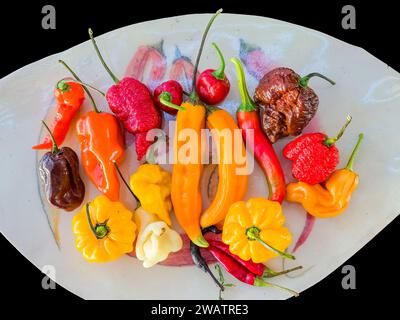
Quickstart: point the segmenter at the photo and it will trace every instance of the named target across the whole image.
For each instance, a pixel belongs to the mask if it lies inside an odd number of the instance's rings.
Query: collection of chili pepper
[[[236,113],[237,122],[227,111],[216,106],[224,101],[230,90],[230,83],[225,74],[225,61],[221,51],[216,44],[212,44],[220,60],[220,68],[197,71],[207,35],[213,22],[223,9],[214,14],[205,28],[194,65],[180,54],[176,61],[180,68],[186,68],[186,80],[191,79],[191,87],[174,79],[175,71],[170,74],[172,79],[159,84],[152,94],[146,85],[140,82],[142,75],[136,75],[136,79],[129,74],[120,80],[113,73],[105,62],[90,29],[89,35],[100,62],[115,83],[104,93],[82,82],[65,62],[60,61],[70,72],[75,80],[63,79],[57,83],[55,91],[57,106],[52,131],[43,123],[48,132],[43,142],[32,149],[52,149],[40,160],[39,169],[49,203],[59,208],[71,211],[81,206],[85,192],[85,187],[79,175],[79,159],[75,152],[67,147],[59,148],[65,139],[75,115],[83,103],[86,91],[94,107],[76,120],[76,133],[81,149],[81,161],[85,174],[102,194],[83,206],[72,222],[77,248],[89,262],[103,262],[113,260],[126,253],[132,254],[134,247],[136,256],[146,268],[166,259],[169,253],[182,250],[182,239],[172,227],[170,212],[173,208],[178,222],[190,239],[190,253],[195,264],[210,275],[222,292],[225,286],[213,275],[199,248],[205,248],[232,275],[240,281],[253,286],[272,286],[297,293],[264,280],[299,268],[276,272],[263,265],[267,260],[280,256],[289,259],[296,259],[287,250],[292,241],[291,232],[284,226],[285,220],[281,205],[286,196],[287,201],[300,203],[309,214],[316,217],[332,217],[340,214],[348,207],[351,196],[360,181],[353,169],[354,159],[363,137],[362,133],[345,169],[336,170],[339,160],[339,152],[335,144],[340,139],[351,120],[350,115],[337,136],[330,138],[323,133],[311,133],[302,135],[287,144],[283,151],[284,157],[292,161],[292,174],[299,182],[286,184],[281,166],[272,144],[277,140],[288,135],[299,135],[315,114],[319,104],[318,95],[307,85],[311,77],[318,76],[334,84],[332,80],[316,72],[302,78],[289,68],[274,68],[262,77],[252,100],[247,89],[244,70],[238,58],[231,59],[236,68],[241,102]],[[160,129],[162,124],[162,111],[177,116],[174,140],[174,162],[171,174],[155,164],[143,164],[130,176],[130,186],[119,171],[125,152],[123,128],[135,136],[135,145],[138,161],[144,157],[153,141],[146,138],[151,129]],[[218,184],[216,193],[208,208],[202,209],[201,180],[205,147],[201,132],[205,127],[211,130],[218,157]],[[267,180],[269,188],[268,199],[260,197],[242,201],[246,194],[249,174],[246,170],[246,147],[252,151]],[[138,204],[132,213],[119,200],[121,178]],[[113,114],[99,111],[88,89],[94,89],[103,94]],[[146,46],[137,51],[136,64],[146,63],[145,55],[163,56],[162,49]],[[240,145],[225,140],[223,133],[228,131],[233,138],[240,128],[242,136]],[[189,142],[194,143],[195,148],[189,148],[185,159],[179,158],[179,150]],[[221,235],[221,241],[205,239],[204,235],[210,231]],[[182,134],[188,128],[197,134],[196,141],[192,141]],[[160,72],[152,76],[159,83],[166,71],[163,64]],[[243,164],[236,159],[245,159]]]

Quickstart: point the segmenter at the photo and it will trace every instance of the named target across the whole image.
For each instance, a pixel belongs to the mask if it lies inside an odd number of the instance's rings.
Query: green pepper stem
[[[171,102],[172,98],[170,93],[165,91],[159,95],[159,101],[164,105],[171,108],[183,111],[187,111],[186,110],[185,108],[175,104]]]
[[[42,123],[48,132],[52,141],[52,153],[55,154],[59,152],[60,151],[55,139],[50,129],[44,121],[42,119]]]
[[[195,63],[193,72],[192,87],[192,91],[190,96],[192,101],[196,101],[197,96],[195,95],[196,87],[197,73],[200,60],[206,38],[211,26],[216,18],[223,10],[221,7],[214,15],[213,13],[213,15],[209,21],[204,31],[199,49],[197,55]]]
[[[88,203],[90,202],[86,203],[86,214],[89,226],[94,235],[97,237],[96,231],[94,226],[91,220],[89,206],[90,204]]]
[[[235,58],[230,58],[231,61],[235,66],[237,73],[239,90],[242,101],[241,105],[239,106],[238,111],[249,111],[247,112],[255,111],[257,108],[255,104],[250,97],[247,87],[246,83],[245,74],[241,63],[239,59]]]
[[[140,207],[140,202],[139,198],[135,195],[131,188],[123,176],[121,171],[120,171],[119,167],[115,161],[113,163],[120,177],[124,184],[127,188],[128,190],[135,199],[137,203],[136,208],[136,209]]]
[[[295,291],[285,287],[279,285],[264,281],[264,280],[258,277],[256,277],[254,281],[254,286],[263,287],[267,286],[268,287],[273,287],[290,293],[294,296],[296,297],[300,295]]]
[[[104,92],[89,84],[76,80],[72,80],[71,82],[74,82],[79,84],[83,86],[84,87],[90,88],[91,89],[97,92],[103,96],[105,97],[105,93]]]
[[[334,81],[319,73],[313,72],[315,73],[311,73],[301,78],[300,78],[298,82],[300,86],[304,88],[308,87],[308,83],[311,78],[315,76],[319,77],[327,81],[333,85],[337,84]]]
[[[351,122],[352,121],[352,117],[349,115],[347,115],[345,124],[343,126],[340,130],[338,134],[334,137],[329,138],[325,139],[324,144],[329,147],[331,146],[337,141],[341,138],[347,127]]]
[[[283,257],[293,260],[295,260],[295,257],[292,255],[285,252],[279,250],[268,244],[261,239],[259,234],[260,232],[260,230],[256,227],[255,226],[248,228],[246,231],[246,235],[250,241],[251,240],[256,241],[262,245],[266,248],[278,254]]]
[[[99,113],[99,111],[93,97],[90,92],[86,87],[87,86],[83,86],[83,88],[91,101],[93,108],[96,113]],[[81,80],[73,70],[62,60],[58,60],[72,75],[76,80],[81,82]]]
[[[296,267],[280,271],[281,272],[277,272],[271,269],[267,268],[266,268],[264,272],[263,277],[270,278],[282,275],[287,274],[294,271],[302,269],[302,266],[296,266]]]
[[[353,150],[351,155],[346,166],[346,169],[352,171],[353,171],[353,166],[355,158],[355,157],[357,154],[362,141],[364,137],[364,134],[360,132],[357,143],[354,149]]]
[[[93,35],[93,32],[91,28],[88,29],[89,36],[91,40],[97,55],[99,57],[100,61],[114,82],[117,84],[119,83],[119,80],[113,73],[105,62],[104,59],[101,54],[98,47]]]
[[[225,61],[221,51],[220,50],[216,43],[212,43],[212,45],[215,49],[219,58],[220,62],[220,67],[211,74],[217,79],[222,80],[226,79],[225,78]]]
[[[58,82],[56,86],[57,88],[58,89],[64,93],[70,90],[71,88],[71,87],[67,82],[65,79],[63,79],[59,81]]]

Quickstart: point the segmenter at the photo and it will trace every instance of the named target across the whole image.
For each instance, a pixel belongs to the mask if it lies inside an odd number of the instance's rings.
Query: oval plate
[[[321,98],[318,114],[306,131],[322,130],[330,134],[337,132],[348,113],[353,116],[353,121],[338,145],[342,155],[342,167],[355,143],[359,132],[365,132],[365,138],[354,167],[360,176],[360,184],[347,211],[337,218],[317,220],[309,239],[296,253],[296,264],[304,265],[304,270],[289,277],[276,278],[275,282],[301,292],[321,280],[338,267],[369,241],[398,215],[400,210],[400,140],[397,135],[400,116],[400,74],[363,50],[312,30],[267,18],[223,13],[215,22],[207,40],[209,45],[213,40],[218,43],[226,58],[240,55],[247,67],[247,76],[250,93],[254,91],[259,76],[273,66],[287,66],[304,75],[315,70],[337,81],[335,86],[314,78],[310,84]],[[64,213],[59,216],[58,232],[61,245],[58,249],[42,208],[36,174],[37,157],[30,147],[38,142],[41,132],[40,123],[54,103],[52,93],[55,82],[69,74],[56,61],[61,58],[71,65],[82,79],[105,91],[112,83],[98,61],[90,42],[86,42],[63,52],[46,58],[25,67],[0,80],[0,97],[1,197],[0,208],[2,233],[24,256],[40,269],[47,265],[55,266],[55,281],[80,297],[92,299],[217,299],[217,289],[207,275],[193,267],[170,267],[158,266],[145,270],[139,261],[127,256],[108,264],[88,264],[75,249],[71,229],[72,214]],[[98,43],[112,70],[122,78],[132,57],[142,45],[162,44],[166,65],[164,79],[168,77],[178,55],[194,58],[197,50],[201,31],[209,19],[210,15],[187,15],[137,24],[110,32],[97,38]],[[226,282],[235,282],[237,286],[225,292],[226,299],[285,299],[290,295],[271,288],[255,288],[240,284],[228,275]],[[304,224],[305,214],[300,206],[284,203],[288,226],[297,240]],[[233,113],[239,101],[234,67],[227,61],[227,75],[232,85],[231,93],[223,106]],[[266,181],[257,167],[251,178],[248,196],[266,196]],[[218,62],[213,49],[207,45],[203,55],[200,68],[216,67]],[[126,176],[136,165],[134,152],[130,151],[124,165]],[[79,150],[71,129],[65,144]],[[88,190],[85,201],[90,199],[98,193],[86,183]],[[286,175],[290,179],[290,162],[282,161]],[[276,258],[269,266],[281,269],[282,261]],[[96,99],[102,110],[107,108],[104,100],[96,95]],[[289,139],[285,139],[276,146],[278,153]],[[91,108],[86,101],[81,113]],[[126,200],[128,206],[133,207],[132,201]],[[144,69],[143,78],[150,77]]]

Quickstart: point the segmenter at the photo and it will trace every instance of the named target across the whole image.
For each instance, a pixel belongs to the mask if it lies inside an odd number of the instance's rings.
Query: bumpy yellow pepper
[[[340,214],[348,207],[352,194],[358,185],[359,181],[359,177],[353,170],[353,166],[354,158],[359,148],[361,142],[363,138],[363,134],[360,134],[357,144],[353,151],[346,168],[334,172],[325,183],[325,186],[319,185],[309,185],[303,182],[292,183],[288,184],[287,189],[286,197],[288,201],[302,204],[305,210],[315,217],[322,218],[334,217]]]
[[[82,207],[81,211],[75,215],[72,221],[73,233],[75,237],[76,248],[80,251],[85,259],[90,262],[105,262],[113,260],[126,253],[132,252],[133,248],[133,243],[136,237],[136,224],[132,221],[133,215],[121,202],[112,202],[106,196],[102,195],[97,197],[91,202]]]
[[[143,262],[143,267],[148,268],[166,259],[171,252],[176,252],[182,249],[183,243],[181,237],[176,231],[171,229],[164,221],[160,221],[155,215],[147,212],[140,206],[134,213],[134,218],[139,230],[139,231],[136,243],[136,257]]]
[[[290,244],[292,240],[292,236],[287,228],[283,226],[285,220],[280,203],[275,201],[271,201],[264,198],[252,198],[246,202],[240,201],[233,204],[229,209],[223,226],[222,241],[229,246],[230,252],[237,255],[244,260],[251,260],[256,263],[261,263],[266,261],[279,255],[289,258],[294,259],[292,255],[283,252]]]
[[[169,214],[172,208],[172,205],[170,197],[171,191],[171,174],[163,169],[158,165],[154,164],[142,164],[138,169],[130,178],[130,183],[131,189],[140,201],[141,205],[145,211],[155,214],[169,225],[171,225],[171,220]]]

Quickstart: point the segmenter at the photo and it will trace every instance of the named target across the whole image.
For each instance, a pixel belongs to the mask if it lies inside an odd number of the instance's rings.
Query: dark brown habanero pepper
[[[254,100],[260,110],[260,116],[264,132],[273,144],[279,139],[289,135],[296,136],[300,134],[314,116],[318,108],[319,100],[317,94],[308,85],[310,78],[317,76],[329,82],[333,85],[336,83],[320,73],[311,73],[301,78],[296,72],[288,68],[280,67],[272,70],[265,74],[259,83],[255,91]]]
[[[44,154],[39,164],[39,174],[44,186],[47,200],[53,205],[70,212],[80,206],[84,198],[85,192],[85,187],[79,175],[79,160],[77,155],[70,147],[63,147],[59,149],[51,132],[47,125],[43,122],[44,127],[48,130],[53,143],[52,151]]]

